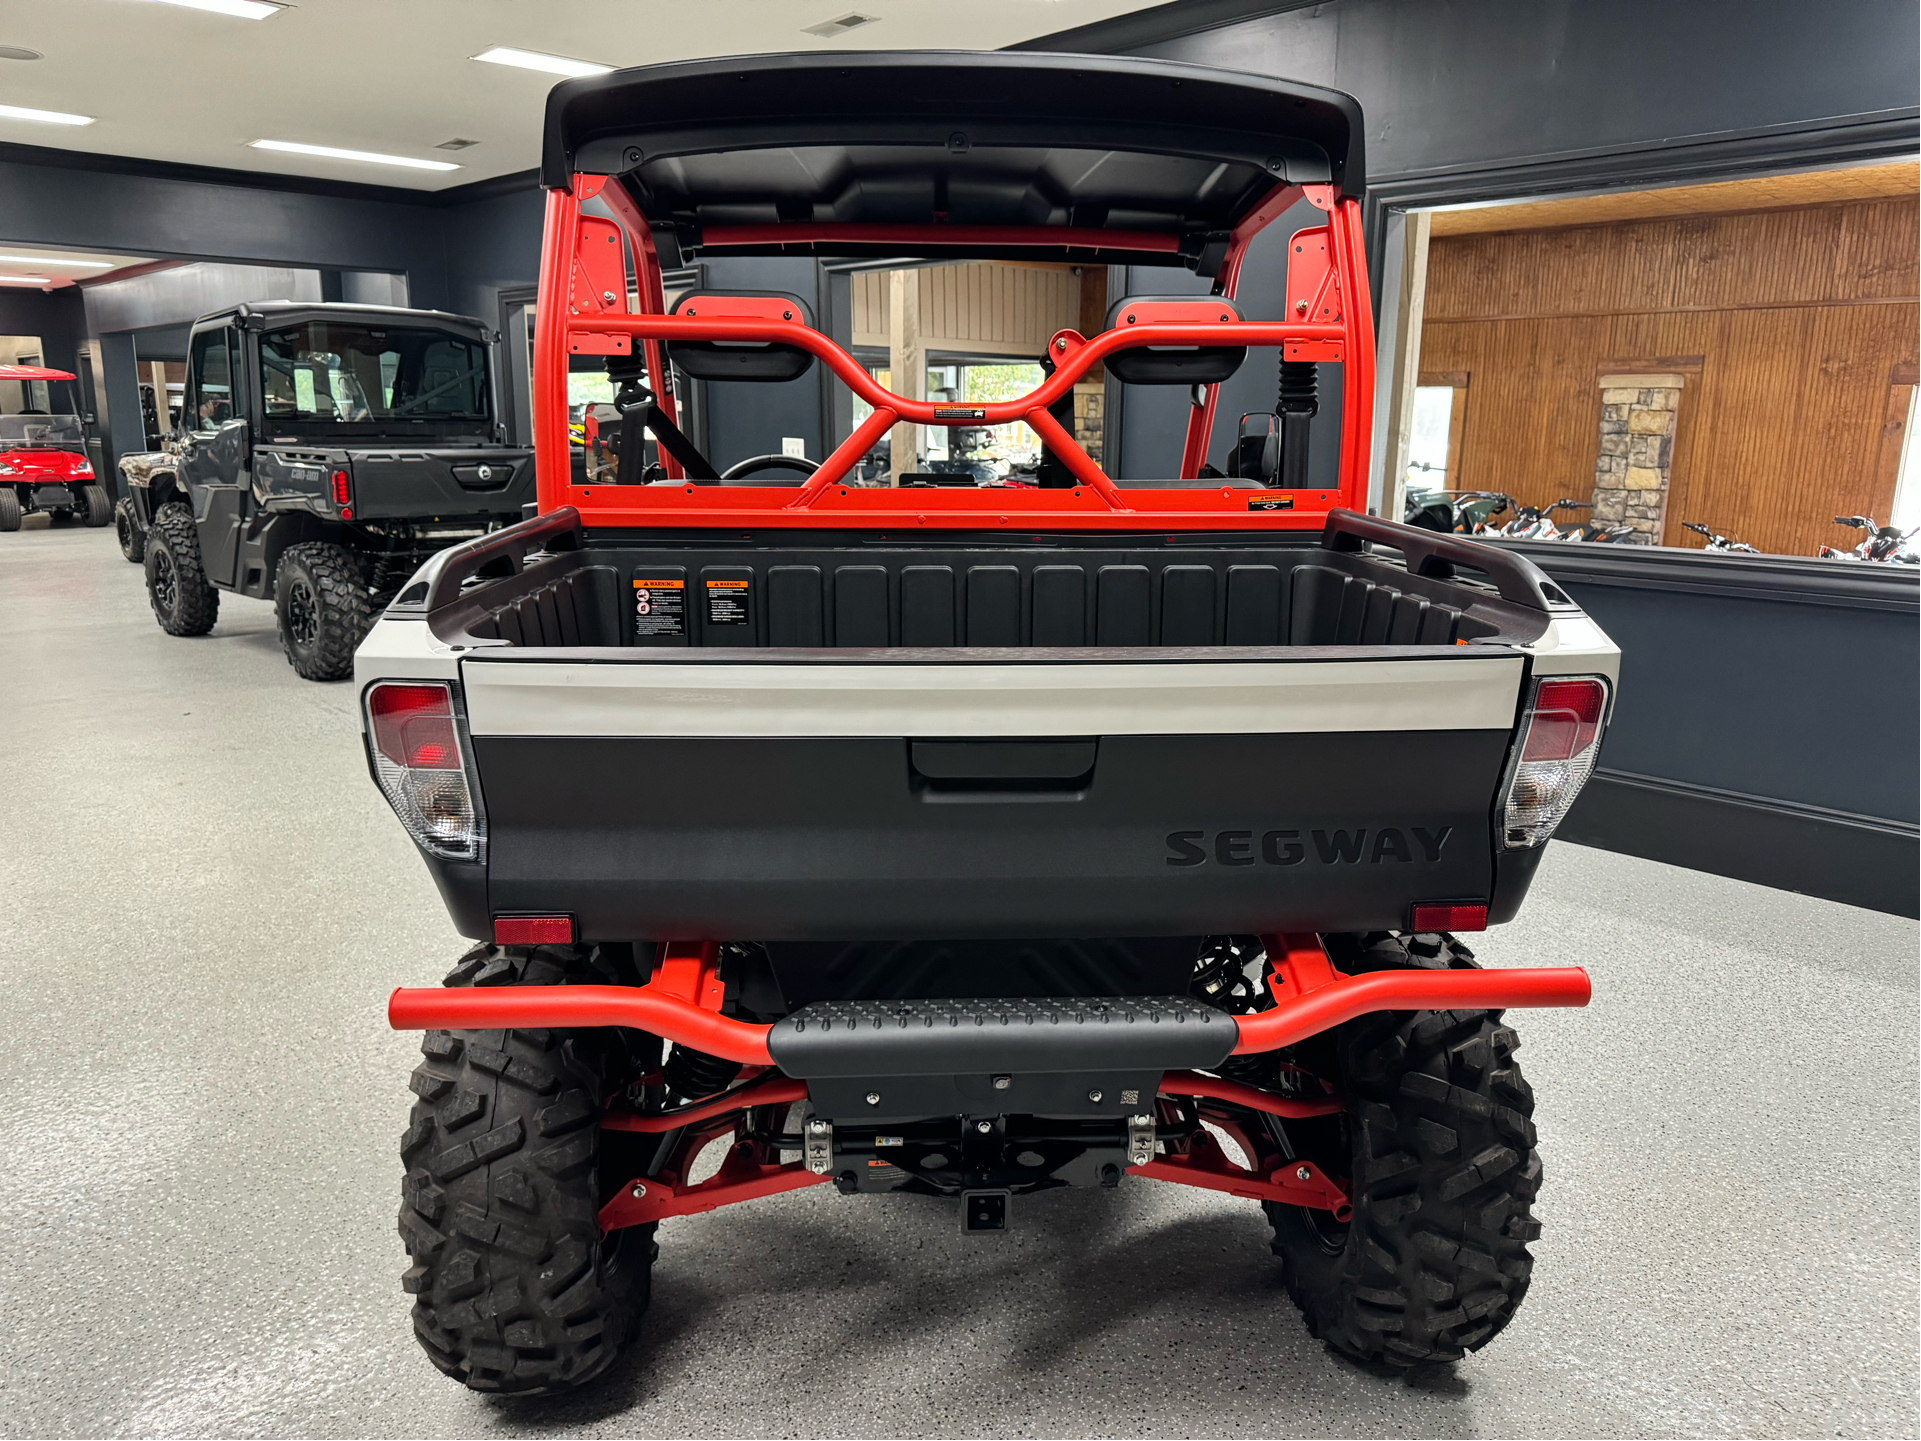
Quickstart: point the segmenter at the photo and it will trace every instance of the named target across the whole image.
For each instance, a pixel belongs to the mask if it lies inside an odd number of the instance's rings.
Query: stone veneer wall
[[[1073,392],[1074,406],[1073,437],[1098,465],[1103,459],[1104,415],[1105,382],[1084,380],[1075,384]]]
[[[1684,378],[1679,374],[1613,375],[1601,376],[1602,402],[1598,451],[1590,515],[1596,523],[1623,523],[1640,533],[1635,539],[1648,544],[1660,544],[1671,472],[1676,417]]]

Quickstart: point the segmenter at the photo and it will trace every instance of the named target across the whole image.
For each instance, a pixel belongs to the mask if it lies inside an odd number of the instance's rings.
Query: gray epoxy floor
[[[1906,921],[1591,850],[1556,845],[1521,919],[1483,939],[1490,963],[1586,963],[1598,995],[1586,1012],[1517,1013],[1548,1168],[1534,1290],[1509,1331],[1461,1365],[1385,1380],[1345,1364],[1308,1339],[1283,1294],[1254,1205],[1152,1183],[1028,1199],[1010,1236],[964,1243],[951,1211],[932,1201],[842,1197],[825,1188],[663,1226],[654,1302],[636,1356],[593,1394],[559,1404],[502,1404],[471,1396],[434,1373],[412,1343],[394,1226],[412,1039],[386,1031],[382,1001],[392,985],[434,983],[460,947],[423,869],[364,773],[349,687],[300,682],[281,658],[266,605],[227,598],[214,635],[189,642],[161,634],[109,531],[42,530],[0,536],[0,724],[7,764],[0,819],[0,1430],[9,1435],[1167,1435],[1916,1435],[1916,928]]]

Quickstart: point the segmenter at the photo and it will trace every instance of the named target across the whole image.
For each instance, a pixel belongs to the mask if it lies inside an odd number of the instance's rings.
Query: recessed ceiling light
[[[158,0],[158,2],[202,10],[237,18],[260,20],[270,17],[288,6],[263,0]]]
[[[463,167],[451,162],[268,139],[258,139],[250,143],[249,147],[309,156],[438,171],[452,171]]]
[[[50,277],[38,276],[9,276],[0,276],[0,284],[20,284],[43,285],[51,283]]]
[[[0,105],[0,118],[75,126],[84,126],[94,123],[94,117],[18,106]]]
[[[849,12],[832,19],[802,28],[802,33],[828,38],[836,37],[876,21],[880,17],[854,12]]]
[[[43,266],[51,266],[71,268],[112,268],[114,263],[74,260],[51,256],[25,256],[0,254],[0,263],[25,263]]]
[[[42,53],[28,48],[8,45],[0,45],[0,60],[29,61],[35,61],[44,58]]]
[[[495,46],[471,57],[473,60],[522,68],[576,78],[609,74],[615,67],[597,63],[503,46]]]

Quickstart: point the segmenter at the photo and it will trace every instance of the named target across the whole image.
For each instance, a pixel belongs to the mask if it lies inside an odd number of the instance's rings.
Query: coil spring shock
[[[1264,955],[1262,944],[1256,936],[1224,936],[1206,938],[1197,957],[1191,991],[1192,995],[1233,1014],[1244,1014],[1255,1010],[1264,993],[1265,983],[1247,976],[1248,963]],[[1224,1078],[1259,1087],[1271,1087],[1278,1070],[1277,1058],[1272,1052],[1229,1056],[1214,1070]]]
[[[717,1093],[725,1089],[742,1070],[741,1063],[713,1056],[676,1042],[663,1069],[663,1078],[672,1090],[688,1100],[697,1100]]]

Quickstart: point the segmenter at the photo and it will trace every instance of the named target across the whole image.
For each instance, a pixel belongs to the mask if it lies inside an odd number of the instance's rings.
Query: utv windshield
[[[71,381],[35,379],[0,381],[0,444],[8,448],[31,446],[77,449],[84,445],[82,422],[75,410]]]
[[[266,415],[270,422],[374,425],[384,421],[490,422],[487,350],[481,342],[440,329],[316,320],[263,334],[260,350]]]

